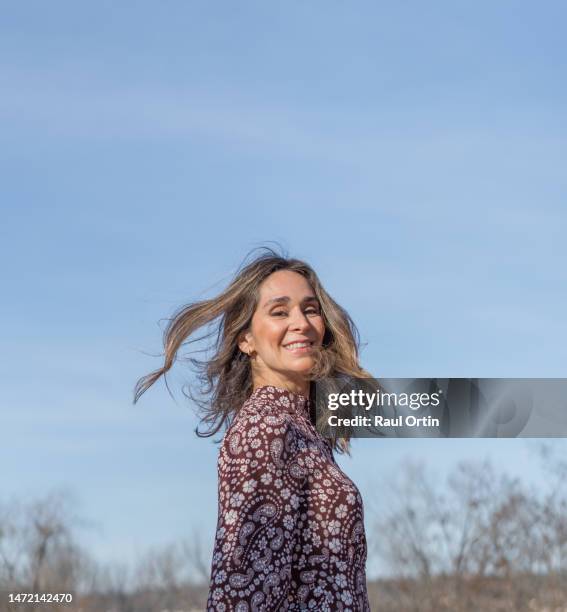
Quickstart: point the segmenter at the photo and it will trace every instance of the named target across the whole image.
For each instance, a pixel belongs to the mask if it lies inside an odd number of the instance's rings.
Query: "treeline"
[[[567,462],[544,445],[541,454],[546,466],[546,485],[535,488],[496,470],[489,462],[456,465],[445,483],[429,475],[423,465],[402,465],[386,495],[382,485],[380,495],[388,500],[387,506],[373,507],[372,500],[365,502],[369,559],[378,559],[391,578],[368,582],[369,593],[373,612],[489,612],[494,611],[535,612],[567,612]],[[79,544],[78,534],[85,521],[78,516],[72,493],[57,491],[44,498],[25,503],[17,501],[0,502],[0,612],[11,610],[38,610],[90,612],[194,612],[205,609],[210,563],[209,552],[196,533],[183,541],[146,552],[135,564],[101,564]],[[8,593],[73,593],[73,603],[10,603]]]
[[[388,612],[396,610],[423,612],[514,611],[567,612],[567,462],[557,452],[559,445],[544,444],[539,447],[546,474],[545,482],[530,488],[521,480],[499,472],[488,462],[462,463],[452,468],[446,483],[430,476],[424,464],[406,464],[401,470],[397,481],[390,484],[388,510],[373,521],[372,538],[374,550],[394,579],[372,584],[373,610]]]
[[[70,490],[55,490],[43,498],[26,503],[16,500],[0,503],[0,612],[16,610],[35,610],[97,612],[155,612],[163,610],[192,612],[204,609],[209,573],[209,561],[203,551],[200,538],[196,533],[186,540],[149,550],[131,566],[124,563],[100,563],[79,542],[79,531],[89,523],[76,514],[76,499]],[[10,595],[25,594],[72,594],[72,602],[24,602],[10,601]]]

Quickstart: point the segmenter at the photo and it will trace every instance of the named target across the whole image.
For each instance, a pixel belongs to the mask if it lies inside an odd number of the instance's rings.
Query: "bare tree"
[[[53,490],[43,497],[25,504],[16,499],[0,504],[0,586],[4,591],[41,593],[52,592],[68,592],[75,594],[91,587],[97,568],[93,560],[78,544],[75,533],[76,528],[85,524],[76,514],[77,499],[68,487]],[[57,604],[52,604],[50,608],[57,610]],[[27,604],[28,611],[34,608]]]
[[[490,462],[460,463],[453,469],[445,483],[433,479],[422,464],[406,464],[398,474],[397,482],[392,483],[392,501],[387,510],[375,524],[376,550],[394,574],[400,577],[398,609],[416,610],[514,610],[533,609],[537,591],[551,605],[564,604],[567,600],[567,582],[564,578],[565,542],[567,531],[567,509],[564,485],[556,486],[547,494],[529,489],[517,479],[496,472]],[[486,598],[488,592],[493,594],[492,600]]]
[[[181,545],[182,554],[188,563],[190,571],[189,578],[190,582],[197,584],[208,584],[211,569],[210,565],[211,551],[205,551],[200,533],[194,528],[191,538],[183,541]]]

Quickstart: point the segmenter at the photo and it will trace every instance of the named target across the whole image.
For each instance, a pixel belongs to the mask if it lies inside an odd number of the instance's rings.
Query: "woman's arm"
[[[207,609],[211,611],[252,611],[261,605],[266,611],[277,610],[286,598],[291,597],[291,579],[293,556],[300,537],[297,528],[299,515],[304,509],[305,501],[303,493],[307,473],[298,458],[301,442],[288,414],[248,414],[231,428],[223,441],[219,457],[219,512]]]

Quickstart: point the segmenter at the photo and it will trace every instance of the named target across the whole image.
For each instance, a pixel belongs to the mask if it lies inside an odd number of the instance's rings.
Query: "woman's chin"
[[[313,359],[310,357],[304,357],[296,360],[290,364],[288,370],[291,373],[302,375],[307,375],[313,367],[314,363]]]

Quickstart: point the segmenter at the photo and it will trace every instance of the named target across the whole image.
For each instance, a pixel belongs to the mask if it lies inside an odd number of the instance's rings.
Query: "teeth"
[[[292,349],[304,347],[310,346],[311,343],[309,342],[297,342],[285,346],[287,347],[285,348]]]

